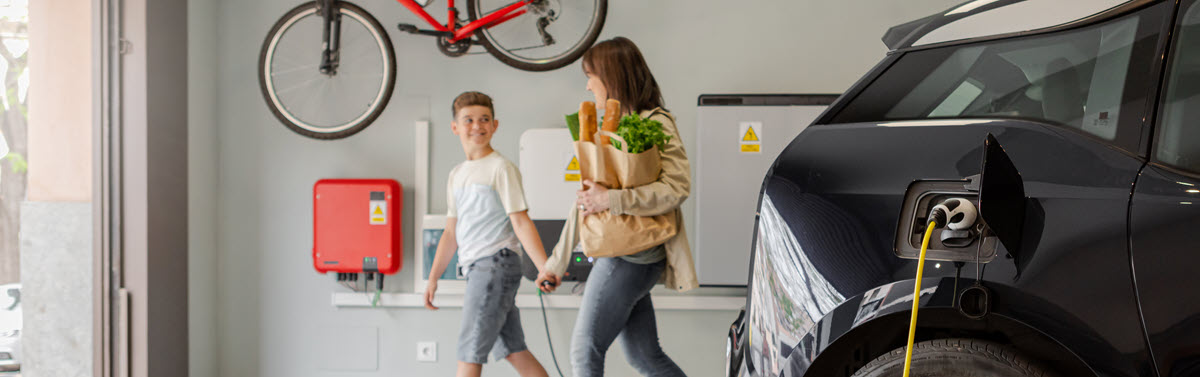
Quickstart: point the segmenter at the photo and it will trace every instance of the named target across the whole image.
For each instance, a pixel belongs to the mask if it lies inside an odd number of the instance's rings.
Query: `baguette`
[[[585,101],[580,104],[579,117],[580,132],[579,141],[586,142],[594,142],[594,136],[597,131],[597,120],[596,107],[594,103],[590,101]]]
[[[606,102],[606,106],[605,117],[603,121],[602,130],[615,133],[619,125],[620,117],[620,109],[621,105],[619,101],[612,99],[608,99]],[[601,136],[599,140],[599,145],[606,145],[610,144],[610,138],[607,136]]]

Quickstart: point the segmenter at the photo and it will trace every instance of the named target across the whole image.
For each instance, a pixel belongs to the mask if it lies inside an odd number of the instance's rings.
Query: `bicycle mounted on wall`
[[[258,68],[260,87],[270,110],[286,127],[302,135],[318,139],[340,139],[361,131],[379,116],[390,99],[395,82],[396,62],[391,40],[378,20],[362,8],[350,2],[338,0],[318,0],[299,5],[285,14],[269,31],[261,49]],[[596,40],[605,20],[607,0],[468,0],[467,19],[461,19],[454,0],[447,0],[448,16],[444,26],[423,9],[435,0],[420,4],[413,0],[396,0],[403,6],[426,21],[432,29],[424,30],[410,24],[396,25],[401,32],[435,37],[439,50],[448,57],[467,55],[472,46],[481,45],[498,60],[515,68],[528,71],[547,71],[563,67],[577,60]]]

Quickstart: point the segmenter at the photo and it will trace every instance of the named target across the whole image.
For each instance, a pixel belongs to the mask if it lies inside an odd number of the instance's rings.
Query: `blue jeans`
[[[573,334],[571,346],[571,358],[575,377],[602,376],[606,352],[618,335],[629,363],[644,376],[684,376],[683,372],[663,351],[659,343],[655,315],[649,291],[658,281],[665,267],[665,261],[649,264],[636,264],[617,258],[598,258],[590,273]]]
[[[515,296],[520,285],[521,273],[521,258],[517,253],[507,249],[503,249],[491,256],[484,257],[472,263],[468,269],[466,291],[464,296],[463,315],[456,356],[458,360],[469,363],[485,364],[489,350],[495,360],[500,360],[513,353],[527,350],[518,309],[515,305]]]

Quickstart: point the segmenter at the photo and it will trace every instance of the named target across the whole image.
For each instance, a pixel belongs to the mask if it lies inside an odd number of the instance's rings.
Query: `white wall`
[[[342,327],[369,327],[379,329],[377,372],[353,375],[403,376],[452,374],[460,313],[456,308],[432,313],[422,309],[336,309],[330,305],[330,293],[340,288],[329,278],[315,273],[311,266],[311,186],[318,179],[336,177],[383,177],[410,184],[414,181],[412,125],[415,120],[430,120],[437,130],[432,141],[431,211],[445,210],[443,182],[450,168],[464,158],[449,128],[451,99],[464,90],[479,90],[494,96],[502,126],[493,143],[502,154],[516,160],[518,137],[525,128],[561,126],[562,116],[589,98],[578,63],[553,72],[533,73],[514,70],[483,54],[450,59],[437,52],[433,39],[394,32],[394,23],[419,21],[393,1],[357,1],[387,26],[397,51],[399,75],[391,105],[373,125],[353,138],[320,142],[298,136],[276,122],[262,101],[255,70],[261,41],[276,19],[299,2],[292,0],[222,1],[216,6],[214,50],[207,50],[205,36],[191,41],[192,65],[192,95],[208,95],[215,104],[193,99],[193,115],[192,216],[215,218],[215,233],[193,224],[191,305],[198,306],[215,299],[215,369],[196,365],[211,348],[213,339],[196,336],[212,325],[192,308],[193,343],[193,376],[340,376],[348,373],[316,368],[330,347],[366,352],[373,348],[358,344],[331,344],[322,336]],[[957,0],[877,1],[869,7],[859,2],[828,0],[725,1],[613,0],[602,38],[625,35],[639,44],[664,91],[668,107],[677,115],[685,147],[694,151],[696,98],[705,93],[840,93],[884,56],[885,50],[880,39],[887,27],[951,7]],[[722,366],[725,330],[735,313],[718,311],[658,312],[660,335],[665,350],[691,375],[711,375]],[[552,310],[548,317],[560,363],[569,370],[567,352],[575,310]],[[522,311],[527,341],[535,354],[551,367],[539,311]],[[389,279],[388,290],[412,292],[413,252],[407,249],[405,270]],[[415,342],[422,340],[439,342],[439,363],[415,363]],[[634,375],[615,345],[607,362],[610,375]],[[406,186],[404,224],[412,224],[412,188]],[[210,23],[204,6],[194,6],[190,16],[195,23]],[[507,365],[488,365],[488,375],[515,375]],[[215,138],[215,148],[197,148],[197,134]],[[206,237],[215,237],[216,258],[202,254],[212,249]],[[692,223],[692,204],[686,203],[685,218]],[[444,1],[431,6],[441,18]],[[206,260],[216,265],[203,268],[196,260]],[[215,61],[215,72],[201,66]],[[215,298],[206,298],[211,287],[216,287]],[[195,190],[207,183],[214,191]],[[406,241],[414,236],[405,225]],[[215,124],[216,130],[197,129]]]

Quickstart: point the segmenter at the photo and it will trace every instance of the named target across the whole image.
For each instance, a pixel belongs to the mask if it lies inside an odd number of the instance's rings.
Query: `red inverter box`
[[[314,236],[313,260],[315,269],[321,273],[332,272],[378,272],[391,275],[402,268],[402,235],[400,222],[402,211],[402,187],[397,181],[389,179],[323,179],[316,183],[313,190]]]

